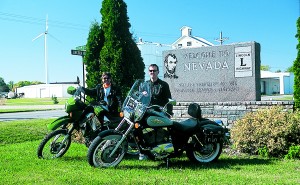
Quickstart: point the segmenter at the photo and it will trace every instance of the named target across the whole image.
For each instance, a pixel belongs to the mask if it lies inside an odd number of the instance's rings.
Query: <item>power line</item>
[[[31,17],[20,15],[8,13],[2,12],[0,12],[0,19],[3,20],[13,22],[19,22],[23,23],[32,24],[43,25],[45,21],[45,19],[43,19]],[[78,24],[71,23],[59,21],[53,20],[48,20],[49,25],[51,25],[51,27],[57,27],[65,29],[70,29],[83,30],[87,30],[90,29],[86,26]]]

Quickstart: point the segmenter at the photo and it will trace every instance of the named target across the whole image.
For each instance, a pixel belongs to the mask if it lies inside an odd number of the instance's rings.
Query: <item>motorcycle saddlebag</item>
[[[204,138],[206,143],[223,142],[224,136],[224,128],[218,125],[208,124],[207,125],[203,125],[202,128],[203,128]]]

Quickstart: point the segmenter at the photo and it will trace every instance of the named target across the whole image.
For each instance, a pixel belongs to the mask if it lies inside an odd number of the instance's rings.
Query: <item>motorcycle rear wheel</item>
[[[37,151],[37,154],[39,158],[48,159],[52,159],[61,157],[66,153],[69,148],[71,144],[71,136],[69,135],[68,134],[66,129],[59,129],[61,130],[56,130],[52,132],[45,136],[45,137],[40,144]]]
[[[121,135],[107,135],[102,138],[98,136],[93,141],[88,150],[88,156],[87,154],[88,161],[91,166],[98,167],[113,167],[118,165],[122,160],[127,150],[127,142],[125,141],[120,145],[116,151],[111,157],[109,156],[115,147],[118,142],[122,137]]]
[[[205,163],[212,162],[218,160],[219,157],[222,151],[223,144],[221,143],[209,143],[200,147],[199,145],[195,144],[194,144],[195,146],[190,149],[189,148],[186,152],[187,157],[192,161],[201,163]]]

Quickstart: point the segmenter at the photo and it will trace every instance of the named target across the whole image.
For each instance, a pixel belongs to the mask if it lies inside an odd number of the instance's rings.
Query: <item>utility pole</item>
[[[74,55],[78,55],[82,57],[83,74],[83,87],[87,86],[84,84],[86,84],[85,73],[84,57],[85,53],[86,53],[86,49],[85,46],[77,46],[75,50],[71,50],[71,54]]]
[[[220,42],[220,45],[223,45],[223,43],[225,40],[229,40],[229,38],[228,37],[224,37],[222,36],[222,32],[221,30],[220,35],[218,39],[215,39],[215,41]]]

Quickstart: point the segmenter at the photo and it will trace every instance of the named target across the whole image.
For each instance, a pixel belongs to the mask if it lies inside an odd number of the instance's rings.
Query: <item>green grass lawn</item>
[[[293,160],[271,159],[254,156],[230,156],[223,153],[217,162],[206,164],[198,164],[190,162],[186,157],[171,160],[170,168],[166,168],[165,162],[159,161],[139,161],[137,156],[128,156],[115,168],[102,169],[90,167],[86,159],[87,149],[84,145],[76,143],[72,143],[70,148],[66,154],[61,158],[53,160],[46,160],[38,159],[36,152],[38,146],[42,139],[48,132],[45,125],[54,119],[35,119],[32,120],[0,122],[0,151],[1,155],[0,160],[0,170],[1,184],[107,184],[175,184],[179,185],[184,184],[266,184],[300,184],[300,160]]]
[[[67,99],[68,98],[58,98],[58,103],[56,104],[54,104],[53,100],[50,98],[26,98],[8,99],[2,99],[4,98],[0,99],[0,106],[4,106],[4,108],[2,109],[0,109],[0,113],[19,112],[32,111],[43,110],[47,110],[52,109],[46,106],[44,108],[38,107],[40,108],[36,108],[33,106],[40,105],[64,105]],[[12,108],[12,106],[20,106],[20,108]],[[23,106],[28,106],[26,107],[21,107]]]
[[[15,105],[54,105],[53,100],[50,98],[18,98],[14,99],[2,99],[2,105],[8,106]],[[57,98],[58,102],[59,102],[58,105],[62,105],[66,103],[67,98]]]

